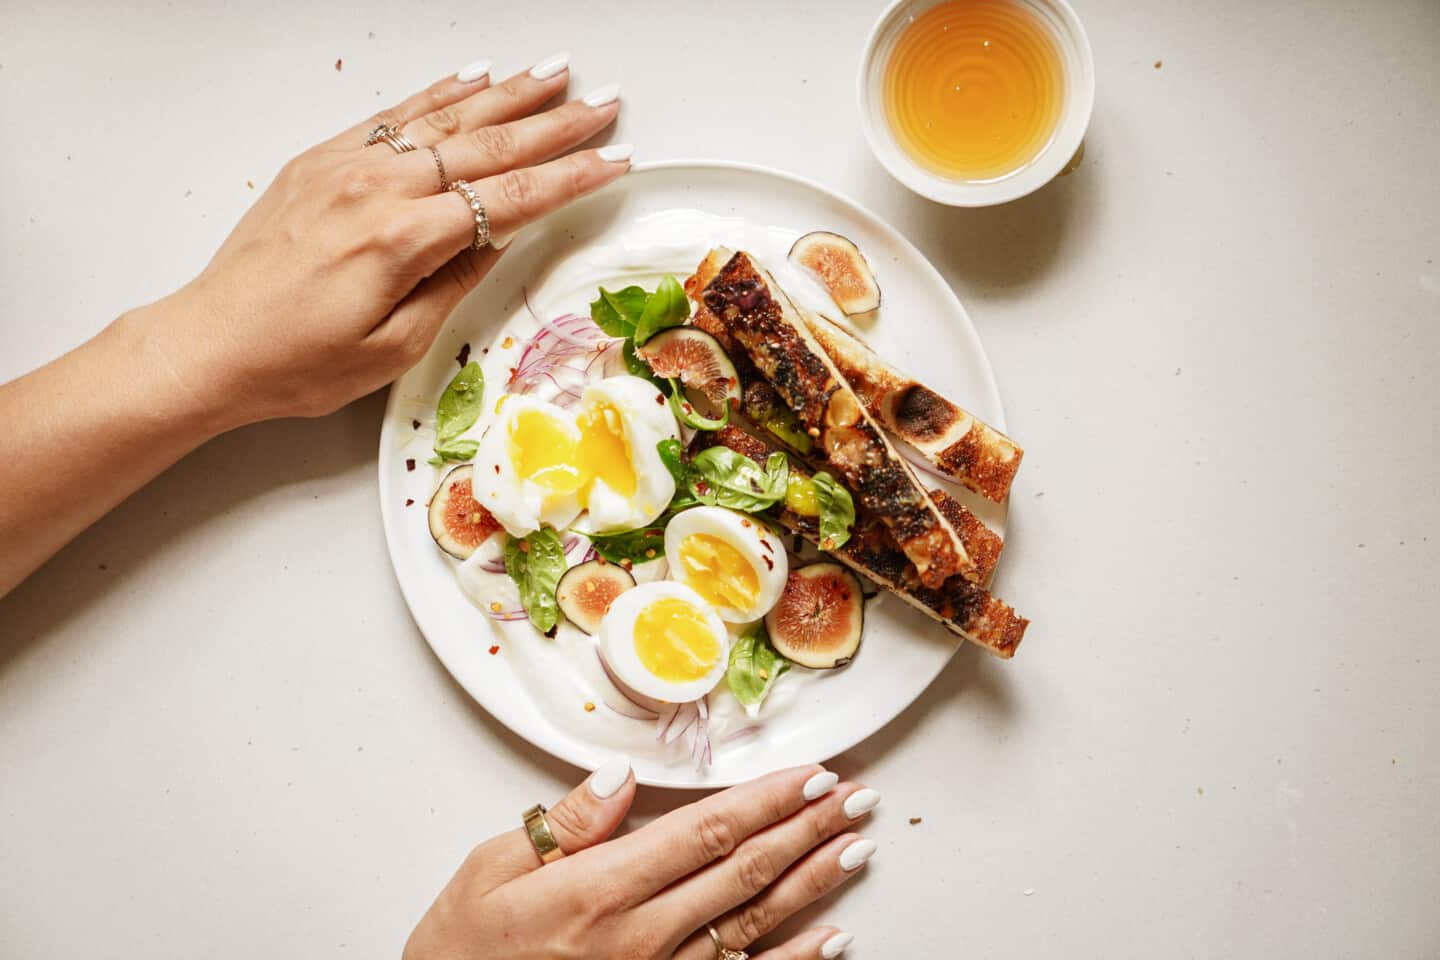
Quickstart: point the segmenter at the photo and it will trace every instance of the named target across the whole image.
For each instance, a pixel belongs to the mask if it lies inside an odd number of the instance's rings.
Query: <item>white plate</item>
[[[456,586],[453,561],[435,549],[423,510],[441,474],[426,464],[433,435],[427,430],[437,397],[456,369],[454,358],[463,341],[479,352],[523,306],[522,289],[539,305],[577,292],[546,289],[556,263],[574,261],[621,235],[635,236],[637,219],[664,222],[668,211],[697,210],[759,227],[773,239],[825,228],[856,241],[876,271],[885,297],[880,316],[867,335],[898,365],[945,393],[1000,430],[1004,425],[999,395],[979,338],[957,298],[921,253],[890,226],[854,203],[799,177],[750,165],[678,161],[639,166],[616,184],[525,231],[478,290],[453,314],[430,353],[392,388],[382,429],[379,462],[381,512],[392,561],[407,604],[430,646],[460,684],[491,714],[534,745],[579,766],[592,770],[615,752],[615,747],[587,735],[583,715],[557,722],[535,702],[509,656],[488,653],[499,637],[493,624]],[[678,788],[726,786],[780,767],[828,759],[860,742],[902,712],[943,669],[961,640],[888,595],[868,603],[863,646],[851,666],[795,685],[781,715],[753,738],[715,747],[713,765],[698,771],[687,757],[631,752],[640,782]],[[1003,511],[991,510],[981,516],[1003,532]],[[694,237],[697,251],[730,237]]]

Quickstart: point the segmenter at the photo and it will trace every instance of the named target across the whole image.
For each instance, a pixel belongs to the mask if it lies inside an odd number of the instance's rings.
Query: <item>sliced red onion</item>
[[[488,615],[494,620],[498,622],[517,622],[528,619],[528,615],[523,609],[516,610],[488,611]]]
[[[763,731],[763,726],[759,724],[752,724],[732,732],[721,738],[719,742],[721,746],[754,736]]]
[[[657,719],[663,710],[665,705],[644,696],[632,690],[618,678],[609,666],[601,651],[597,647],[596,654],[603,671],[608,679],[617,691],[625,700],[647,714],[646,719]]]
[[[639,721],[653,721],[655,717],[654,713],[643,712],[637,708],[633,708],[629,706],[617,707],[607,701],[602,701],[603,705],[612,712],[628,719]]]
[[[503,556],[481,562],[478,566],[484,571],[490,573],[505,573],[506,571]]]

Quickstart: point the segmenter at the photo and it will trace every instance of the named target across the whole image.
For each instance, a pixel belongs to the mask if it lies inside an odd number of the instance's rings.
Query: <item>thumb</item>
[[[613,758],[595,770],[586,781],[545,812],[545,819],[562,852],[569,856],[606,840],[622,822],[634,799],[636,784],[629,758],[622,755]],[[521,826],[486,842],[472,851],[470,858],[476,871],[475,879],[481,892],[487,892],[524,874],[541,868],[542,862],[525,828]]]

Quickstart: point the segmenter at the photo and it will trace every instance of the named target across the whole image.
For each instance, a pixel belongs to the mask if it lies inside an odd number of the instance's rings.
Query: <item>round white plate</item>
[[[616,184],[525,231],[482,285],[452,316],[429,354],[391,388],[380,440],[379,487],[384,528],[395,573],[413,617],[439,659],[472,697],[519,736],[567,761],[592,770],[616,752],[614,746],[585,735],[584,719],[568,717],[560,724],[536,703],[507,656],[488,653],[500,638],[493,624],[457,587],[452,560],[437,550],[428,532],[424,507],[442,473],[426,464],[434,434],[412,422],[430,423],[435,401],[455,371],[455,354],[465,341],[478,353],[522,306],[524,289],[537,305],[574,291],[548,291],[545,282],[557,262],[574,260],[622,235],[634,237],[639,219],[666,221],[677,210],[693,210],[762,226],[773,236],[826,229],[855,240],[876,271],[885,298],[880,315],[866,336],[894,362],[1003,431],[1003,416],[995,380],[977,335],[957,297],[923,255],[893,228],[854,203],[800,177],[750,165],[677,160],[639,166]],[[864,639],[854,663],[796,687],[782,712],[756,737],[715,746],[713,764],[698,770],[686,755],[631,751],[636,775],[642,783],[679,788],[724,786],[782,767],[825,760],[855,745],[902,712],[943,669],[961,640],[891,596],[883,595],[868,603]],[[1003,511],[990,510],[981,517],[1002,532]],[[696,237],[697,250],[728,238]]]

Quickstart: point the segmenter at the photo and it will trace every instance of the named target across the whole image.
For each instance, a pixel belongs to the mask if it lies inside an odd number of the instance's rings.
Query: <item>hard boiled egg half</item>
[[[479,443],[472,485],[477,501],[486,507],[512,536],[522,537],[544,526],[598,534],[642,527],[659,517],[675,493],[674,480],[655,448],[663,439],[678,438],[678,426],[658,390],[649,381],[633,376],[617,376],[600,381],[586,388],[578,417],[552,403],[521,395],[502,396],[497,419]]]
[[[725,621],[741,623],[760,619],[777,603],[787,582],[788,563],[782,542],[765,526],[748,516],[721,507],[699,506],[680,513],[669,522],[664,540],[671,578],[695,590]]]
[[[721,681],[729,662],[729,635],[715,611],[696,591],[676,582],[658,581],[642,584],[619,595],[612,603],[599,628],[598,639],[603,656],[617,678],[638,693],[659,700],[678,703],[692,701],[704,696]]]

